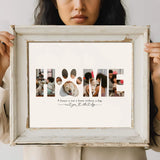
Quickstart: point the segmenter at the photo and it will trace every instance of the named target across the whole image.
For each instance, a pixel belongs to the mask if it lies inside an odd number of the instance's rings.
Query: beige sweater
[[[117,148],[97,147],[84,147],[86,148],[78,147],[67,147],[47,146],[25,146],[24,149],[24,160],[108,160],[117,160],[121,159],[126,160],[146,160],[146,156],[145,151],[143,148]],[[8,70],[4,78],[4,83],[3,87],[0,87],[0,140],[4,142],[4,143],[8,143],[9,141],[9,125],[8,121],[9,109],[9,72]],[[156,141],[158,145],[158,147],[151,145],[151,148],[157,151],[160,151],[160,136],[156,136]],[[159,135],[160,133],[160,121],[156,120],[155,118],[154,123],[155,130]],[[4,105],[5,103],[5,107],[4,109]]]

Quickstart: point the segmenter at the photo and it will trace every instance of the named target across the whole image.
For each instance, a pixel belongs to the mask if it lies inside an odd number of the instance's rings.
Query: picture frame
[[[10,63],[11,61],[10,102],[10,145],[59,145],[63,146],[118,147],[147,147],[149,144],[149,78],[150,75],[148,54],[144,52],[144,44],[149,42],[149,26],[11,26],[11,33],[15,35],[14,46],[11,50]],[[110,85],[110,71],[118,76],[113,83],[117,86],[116,92],[109,89]],[[94,89],[91,83],[98,80],[98,73],[105,74],[107,84],[104,88],[102,76]],[[54,82],[54,92],[48,92],[49,80],[50,76]],[[71,96],[66,85],[68,81],[74,88],[74,92]],[[90,77],[88,83],[86,73],[90,73],[93,81],[92,82]],[[95,92],[98,87],[98,96],[93,95],[92,86]],[[75,73],[76,79],[72,78],[72,71],[76,71]],[[37,92],[37,88],[42,84],[41,92]],[[124,85],[117,85],[118,80],[120,84],[124,81]],[[77,80],[81,80],[79,86]],[[62,84],[58,85],[59,79]],[[88,84],[89,89],[86,88]],[[102,95],[103,89],[105,91]]]

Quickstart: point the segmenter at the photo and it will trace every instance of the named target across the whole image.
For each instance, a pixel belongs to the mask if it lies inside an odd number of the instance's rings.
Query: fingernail
[[[143,50],[148,53],[150,51],[147,49]]]
[[[10,35],[10,38],[15,38],[15,36],[14,35]]]
[[[145,46],[149,46],[149,43],[145,43]]]

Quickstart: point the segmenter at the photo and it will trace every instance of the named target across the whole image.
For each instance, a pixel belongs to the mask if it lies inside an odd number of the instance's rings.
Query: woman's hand
[[[10,47],[14,46],[12,45],[14,44],[10,41],[14,39],[14,36],[11,34],[7,32],[1,31],[0,34],[0,87],[2,84],[2,79],[6,71],[10,64]]]
[[[158,110],[156,117],[159,121],[160,119],[160,43],[150,43],[146,44],[146,46],[145,51],[149,53],[149,57],[151,58],[150,64],[151,72],[151,76],[153,84],[153,90],[154,94],[153,92],[154,98],[154,104],[157,106]]]
[[[148,54],[149,52],[150,62],[151,75],[153,83],[157,83],[160,84],[160,43],[148,43],[144,46],[146,47],[145,50]]]

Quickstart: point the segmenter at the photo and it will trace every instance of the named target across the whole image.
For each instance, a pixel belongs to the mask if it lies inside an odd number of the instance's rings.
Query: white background
[[[160,22],[159,18],[160,12],[160,0],[123,0],[125,4],[127,13],[128,24],[137,25],[151,25],[151,37],[152,41],[159,41],[160,43]],[[10,24],[21,25],[29,25],[33,24],[33,13],[35,6],[37,0],[0,0],[0,30],[9,30],[8,27]],[[23,155],[22,152],[22,147],[16,147],[12,148],[7,145],[6,145],[0,143],[0,159],[11,160],[22,160]],[[151,151],[147,151],[147,156],[149,160],[159,160],[160,158],[160,153],[156,152],[149,150]]]
[[[29,95],[30,103],[30,128],[49,128],[56,127],[60,128],[65,127],[79,127],[85,128],[92,127],[131,127],[131,122],[132,92],[131,90],[133,82],[132,81],[132,74],[131,70],[133,70],[132,55],[132,43],[30,43],[29,48],[29,89],[30,97]],[[78,97],[74,97],[70,96],[64,97],[59,96],[59,91],[62,86],[55,85],[55,97],[36,97],[36,91],[35,87],[36,81],[36,69],[48,69],[51,68],[55,69],[55,77],[60,77],[63,69],[64,68],[69,71],[74,68],[77,70],[77,75],[83,77],[83,69],[93,69],[94,73],[99,69],[124,69],[124,75],[122,75],[124,82],[122,88],[125,92],[124,97],[88,97],[90,98],[83,97],[83,86],[81,85],[77,86],[79,91]],[[67,100],[84,100],[84,101],[89,99],[94,100],[96,105],[93,107],[89,106],[69,107],[65,106],[64,103],[58,103],[58,99]],[[76,78],[73,81],[69,76],[65,81],[71,81],[75,84]],[[101,103],[96,103],[97,98],[103,102]],[[63,85],[65,80],[62,77]]]

